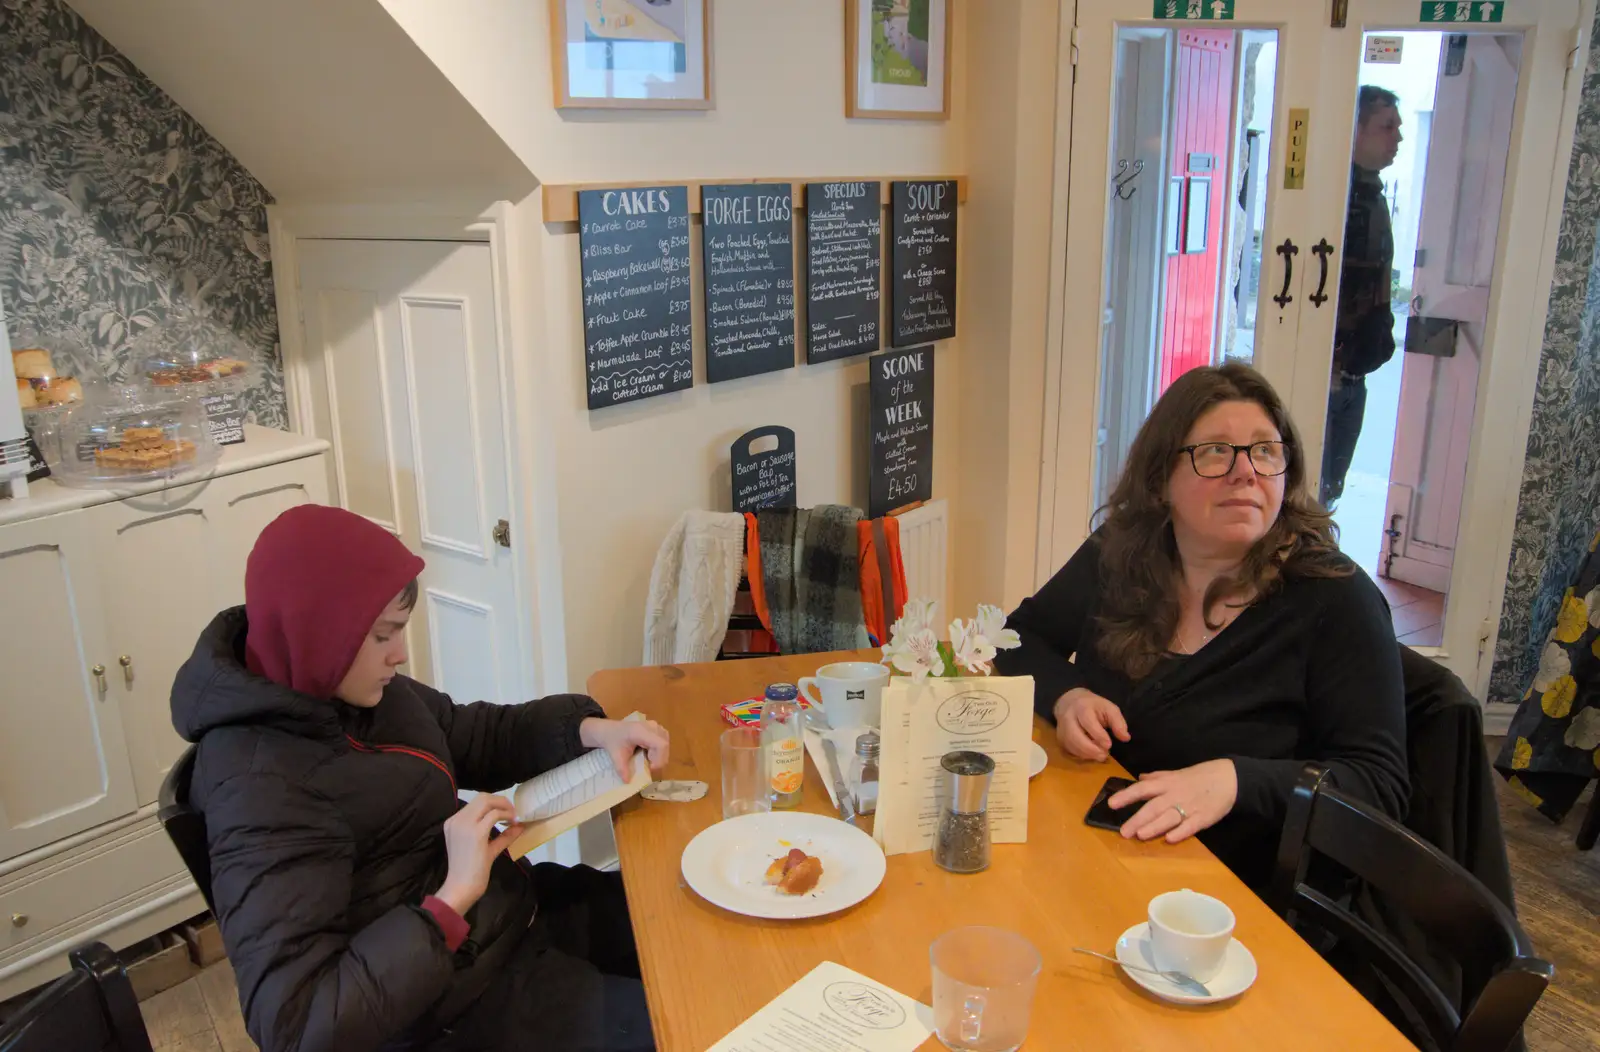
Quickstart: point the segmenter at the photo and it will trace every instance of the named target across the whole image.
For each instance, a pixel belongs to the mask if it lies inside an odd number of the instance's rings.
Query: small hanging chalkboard
[[[733,510],[738,513],[751,512],[764,508],[796,507],[796,452],[794,432],[788,428],[774,425],[754,429],[740,436],[732,445],[730,451],[732,483]],[[752,448],[760,439],[775,438],[775,448],[753,453]]]
[[[931,344],[874,355],[869,361],[870,450],[869,455],[869,515],[875,519],[905,505],[932,499],[934,385],[934,353]]]
[[[881,345],[879,322],[881,302],[881,184],[876,181],[807,183],[806,192],[807,304],[807,361],[814,364],[878,350]]]
[[[712,383],[794,367],[795,330],[792,186],[789,182],[702,186],[703,247],[706,323],[706,379]]]
[[[957,242],[957,183],[952,180],[936,181],[897,181],[892,184],[893,232],[891,287],[891,344],[898,347],[917,342],[950,338],[956,334]]]
[[[688,191],[683,185],[645,188],[589,190],[579,192],[580,244],[585,340],[587,406],[593,410],[693,386],[691,298]]]
[[[242,443],[246,440],[243,429],[245,413],[237,393],[224,393],[200,397],[200,401],[205,419],[205,425],[213,442],[218,446]]]

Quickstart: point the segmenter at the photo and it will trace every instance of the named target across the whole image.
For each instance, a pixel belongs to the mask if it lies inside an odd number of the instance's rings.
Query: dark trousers
[[[1324,442],[1319,501],[1328,508],[1342,496],[1345,481],[1361,431],[1367,395],[1365,377],[1340,375],[1336,387],[1331,387]]]
[[[650,1052],[655,1048],[620,874],[601,872],[585,866],[565,867],[548,863],[530,867],[537,893],[538,912],[522,943],[481,999],[456,1026],[439,1052]]]

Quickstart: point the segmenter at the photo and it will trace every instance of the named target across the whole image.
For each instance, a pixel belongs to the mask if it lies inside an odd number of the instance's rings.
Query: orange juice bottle
[[[795,808],[801,801],[805,758],[802,725],[802,713],[796,686],[788,683],[774,683],[766,688],[761,717],[761,735],[773,808]]]

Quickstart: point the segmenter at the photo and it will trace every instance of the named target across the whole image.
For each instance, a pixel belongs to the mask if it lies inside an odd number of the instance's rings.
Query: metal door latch
[[[492,536],[495,543],[507,549],[511,548],[510,526],[507,519],[499,519],[493,529]]]

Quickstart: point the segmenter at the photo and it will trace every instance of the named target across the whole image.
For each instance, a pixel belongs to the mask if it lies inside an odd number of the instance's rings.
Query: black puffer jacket
[[[184,738],[199,744],[190,802],[206,816],[219,926],[238,981],[248,1031],[264,1052],[349,1052],[423,1046],[476,998],[527,931],[536,907],[526,872],[502,855],[493,867],[489,890],[466,917],[472,929],[466,943],[452,955],[437,924],[419,903],[441,885],[448,867],[442,825],[458,808],[457,789],[500,791],[578,755],[581,719],[604,714],[590,698],[563,695],[519,705],[453,704],[449,697],[401,675],[390,682],[376,708],[363,709],[298,693],[248,671],[243,663],[246,613],[242,607],[220,613],[206,629],[176,679],[172,696],[173,725]]]

